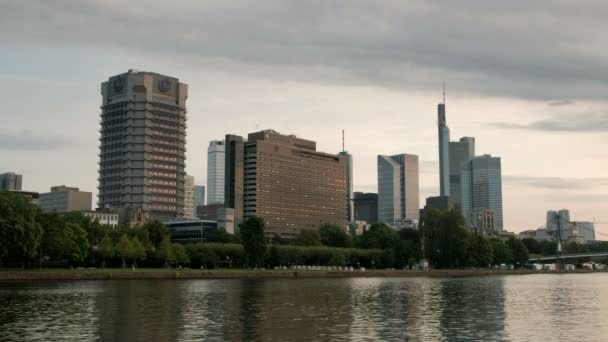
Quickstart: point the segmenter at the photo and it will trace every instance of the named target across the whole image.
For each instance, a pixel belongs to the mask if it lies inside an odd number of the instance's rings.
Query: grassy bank
[[[441,278],[487,276],[500,275],[517,275],[551,273],[555,272],[548,272],[529,270],[500,270],[480,269],[458,270],[435,270],[425,271],[391,270],[341,271],[304,271],[282,270],[247,270],[237,269],[195,270],[143,269],[132,270],[128,269],[94,269],[78,270],[45,269],[41,270],[0,270],[0,281],[43,281],[98,280],[161,279],[237,279],[260,278],[340,278],[363,277],[428,277]],[[575,271],[570,273],[590,273],[587,271]]]

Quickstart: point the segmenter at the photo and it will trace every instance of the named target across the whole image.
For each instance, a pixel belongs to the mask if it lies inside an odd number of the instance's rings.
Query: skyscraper
[[[378,221],[387,224],[396,228],[401,228],[414,221],[417,222],[419,218],[419,168],[418,155],[400,154],[392,156],[379,155],[377,159],[378,161]]]
[[[234,209],[234,222],[236,228],[243,222],[244,175],[245,153],[245,140],[240,136],[228,134],[225,139],[225,167],[224,172],[225,176],[224,181],[224,207]]]
[[[439,156],[440,178],[440,196],[450,196],[450,180],[449,176],[450,172],[450,157],[449,155],[450,151],[449,147],[450,143],[450,131],[447,125],[445,109],[445,98],[443,103],[438,104],[438,134]]]
[[[205,190],[206,190],[205,186],[199,185],[195,185],[194,188],[194,208],[196,213],[196,207],[205,205]]]
[[[353,158],[351,154],[345,151],[343,151],[338,154],[344,157],[347,161],[346,182],[347,180],[347,194],[346,198],[347,204],[347,220],[349,223],[354,222],[355,218],[354,213],[354,200],[353,177]]]
[[[548,210],[546,217],[546,227],[548,231],[552,234],[558,231],[558,227],[565,231],[570,224],[570,213],[568,209],[562,209],[558,211],[552,210]]]
[[[0,191],[22,191],[22,175],[17,174],[13,172],[8,172],[0,175]]]
[[[225,144],[223,140],[221,141],[215,140],[210,142],[207,151],[207,204],[215,204],[224,202],[225,156]]]
[[[498,232],[503,230],[502,184],[501,175],[501,159],[497,157],[493,157],[489,155],[484,155],[473,158],[468,162],[463,164],[461,171],[461,197],[460,202],[462,213],[469,225],[472,225],[475,221],[473,217],[482,213],[487,217],[492,216],[485,210],[492,210],[495,223],[494,227]]]
[[[131,69],[126,73],[110,77],[108,81],[102,83],[101,90],[102,98],[99,182],[98,207],[103,209],[110,208],[121,209],[121,222],[140,222],[149,219],[167,220],[184,214],[185,143],[187,85],[182,83],[176,78],[151,72],[141,72]]]
[[[188,218],[192,218],[196,217],[195,213],[194,198],[194,176],[189,175],[185,175],[184,180],[184,208],[183,217]]]
[[[378,222],[378,193],[369,193],[355,192],[354,195],[355,221],[364,221],[369,224],[374,224]]]
[[[449,142],[449,176],[450,196],[457,207],[460,207],[461,195],[461,167],[475,157],[475,138],[469,137],[463,137],[457,142]]]
[[[316,142],[289,135],[283,135],[271,130],[266,130],[249,134],[246,142],[241,136],[226,135],[226,159],[225,204],[227,208],[233,208],[235,225],[252,216],[264,218],[267,235],[279,235],[283,237],[293,238],[303,229],[316,229],[325,223],[337,224],[345,229],[347,225],[347,159],[343,156],[316,151]]]

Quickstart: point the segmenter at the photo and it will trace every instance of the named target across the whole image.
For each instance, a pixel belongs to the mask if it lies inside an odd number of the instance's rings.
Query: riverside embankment
[[[508,275],[519,275],[553,273],[557,272],[526,270],[467,269],[459,270],[430,270],[426,271],[402,270],[370,270],[338,271],[328,270],[322,271],[296,270],[236,270],[232,269],[208,270],[171,270],[149,269],[128,270],[118,269],[108,269],[64,270],[55,269],[51,270],[0,270],[0,281],[65,281],[88,280],[122,280],[145,279],[242,279],[269,278],[343,278],[366,277],[422,277],[445,278]],[[590,273],[591,271],[578,270],[566,273]]]

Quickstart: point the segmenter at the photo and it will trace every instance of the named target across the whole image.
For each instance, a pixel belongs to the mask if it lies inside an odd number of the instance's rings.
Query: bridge
[[[559,258],[560,260],[567,259],[587,258],[590,257],[599,257],[608,256],[608,252],[593,252],[591,253],[579,253],[560,255]],[[546,261],[551,261],[556,260],[556,256],[554,255],[552,256],[544,256],[537,258],[533,259],[529,259],[529,262]]]

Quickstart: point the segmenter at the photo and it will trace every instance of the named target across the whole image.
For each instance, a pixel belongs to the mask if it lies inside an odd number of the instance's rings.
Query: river
[[[550,274],[437,279],[431,278],[275,279],[223,280],[149,280],[46,282],[0,282],[0,341],[544,341],[608,341],[608,274],[599,274]]]

